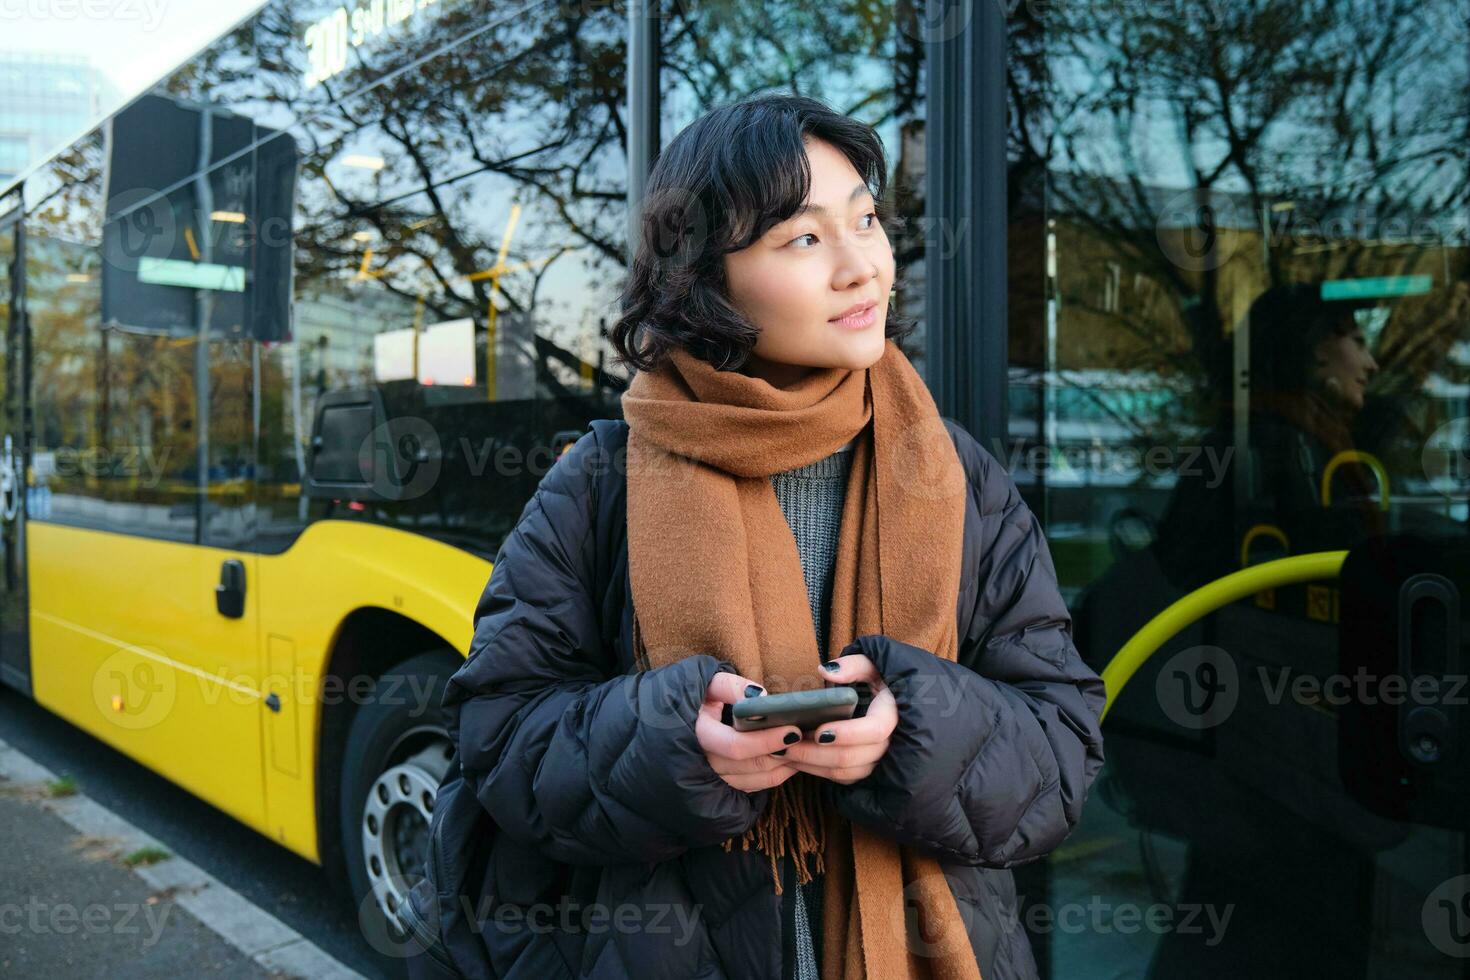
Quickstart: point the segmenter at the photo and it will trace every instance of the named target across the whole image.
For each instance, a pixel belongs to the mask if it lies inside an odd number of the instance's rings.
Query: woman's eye
[[[869,212],[862,217],[868,218],[872,218],[873,222],[865,226],[862,230],[871,230],[876,227],[877,217],[876,212]],[[791,240],[788,245],[794,244],[804,238],[816,238],[815,233],[806,233]]]

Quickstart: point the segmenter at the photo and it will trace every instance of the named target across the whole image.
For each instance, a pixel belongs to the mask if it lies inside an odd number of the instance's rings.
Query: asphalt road
[[[0,738],[59,776],[72,776],[81,791],[158,839],[306,937],[344,965],[370,978],[402,978],[401,964],[375,953],[360,933],[353,908],[332,893],[323,870],[302,859],[9,688],[0,685]]]

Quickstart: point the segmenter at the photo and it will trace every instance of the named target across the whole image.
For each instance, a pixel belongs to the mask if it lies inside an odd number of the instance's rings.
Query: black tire
[[[422,874],[433,797],[451,756],[440,704],[447,679],[463,661],[451,650],[436,650],[415,656],[384,673],[356,713],[347,736],[341,778],[339,829],[354,913],[369,944],[390,958],[398,958],[402,934],[396,921],[387,914]]]

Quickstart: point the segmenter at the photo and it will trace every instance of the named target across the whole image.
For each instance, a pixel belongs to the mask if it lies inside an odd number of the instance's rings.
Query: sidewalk
[[[53,795],[54,775],[0,740],[0,856],[0,975],[66,978],[150,978],[164,976],[218,976],[234,978],[360,978],[303,937],[185,859],[171,855],[161,843],[78,792]],[[144,860],[129,868],[122,859],[146,849]]]

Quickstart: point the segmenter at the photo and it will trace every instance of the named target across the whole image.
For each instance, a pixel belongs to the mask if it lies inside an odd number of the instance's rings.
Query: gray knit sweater
[[[830,603],[831,574],[835,558],[843,506],[854,443],[850,442],[830,456],[807,465],[770,476],[779,503],[796,540],[817,634],[817,646],[825,659]],[[819,980],[816,952],[820,948],[822,880],[821,876],[795,890],[796,973],[784,980]]]

